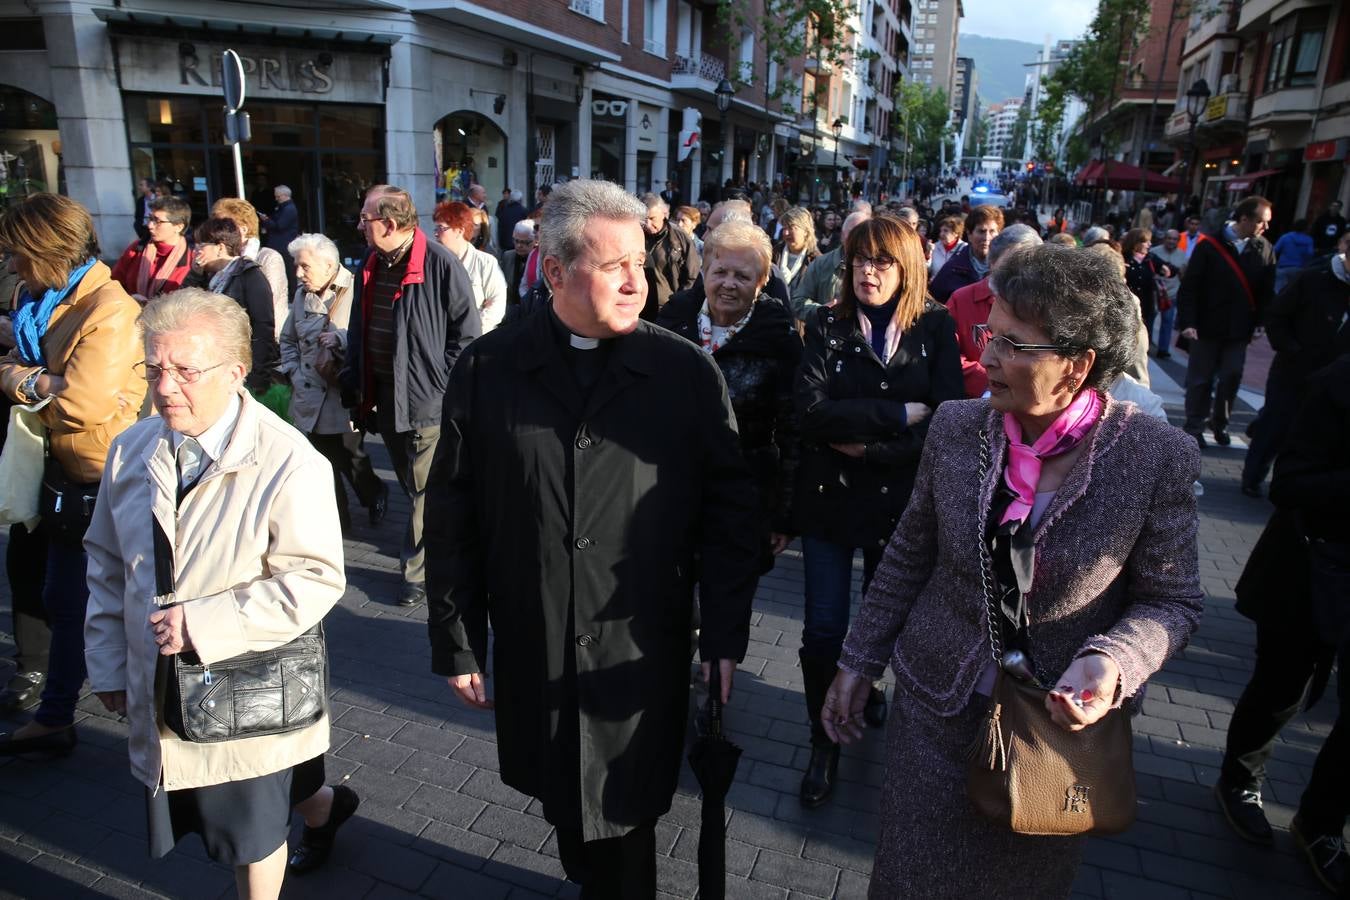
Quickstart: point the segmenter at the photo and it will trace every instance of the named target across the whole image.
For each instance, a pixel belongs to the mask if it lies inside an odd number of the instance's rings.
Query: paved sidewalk
[[[363,796],[360,812],[343,834],[328,869],[288,883],[283,896],[386,900],[414,896],[463,900],[578,896],[563,877],[551,828],[539,815],[538,804],[500,784],[491,716],[465,710],[430,673],[424,609],[407,612],[391,604],[397,593],[397,537],[407,506],[398,506],[378,534],[361,529],[347,547],[350,589],[328,621],[335,694],[330,779],[344,778]],[[1124,836],[1090,841],[1075,896],[1111,898],[1311,898],[1319,896],[1285,829],[1336,708],[1333,696],[1288,729],[1276,751],[1267,809],[1280,831],[1273,851],[1244,845],[1229,832],[1210,795],[1231,710],[1251,670],[1254,629],[1233,611],[1233,587],[1270,508],[1238,494],[1241,450],[1210,448],[1205,455],[1200,554],[1208,614],[1194,642],[1155,679],[1135,731],[1140,821]],[[737,679],[729,724],[745,752],[729,802],[729,898],[861,898],[866,892],[877,820],[883,737],[879,732],[844,754],[836,798],[822,810],[804,811],[795,797],[808,739],[796,653],[803,615],[801,556],[793,549],[759,585],[749,654]],[[141,788],[127,775],[125,729],[86,697],[78,750],[65,761],[0,761],[0,897],[67,898],[84,896],[208,898],[233,895],[231,873],[207,861],[195,837],[161,862],[146,858]],[[669,897],[695,896],[699,800],[687,768],[672,810],[658,826],[660,890]],[[0,622],[9,625],[7,596],[0,600]],[[1174,361],[1166,372],[1180,381]],[[0,653],[11,650],[4,633]]]

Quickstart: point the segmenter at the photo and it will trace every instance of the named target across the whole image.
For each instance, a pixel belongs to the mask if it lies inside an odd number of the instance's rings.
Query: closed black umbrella
[[[725,900],[725,798],[732,784],[742,749],[725,738],[722,727],[721,681],[718,661],[713,661],[710,667],[709,699],[707,705],[706,728],[701,730],[689,753],[689,763],[702,788],[703,796],[698,854],[699,876],[699,897],[703,900]]]

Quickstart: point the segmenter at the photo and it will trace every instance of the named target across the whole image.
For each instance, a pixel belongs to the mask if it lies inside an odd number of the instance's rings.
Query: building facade
[[[954,97],[960,20],[964,17],[963,0],[916,0],[914,17],[914,45],[910,69],[913,80],[943,91],[949,99]]]
[[[351,255],[363,246],[355,227],[364,190],[382,181],[410,189],[425,216],[441,198],[461,198],[474,182],[486,186],[490,207],[506,189],[521,189],[529,206],[538,186],[578,177],[606,177],[636,192],[661,190],[670,180],[685,201],[717,196],[727,180],[768,184],[834,165],[877,190],[891,176],[891,87],[909,71],[911,0],[869,0],[857,6],[845,35],[850,60],[836,71],[808,71],[807,60],[783,60],[763,45],[764,0],[742,0],[729,12],[706,0],[420,0],[416,3],[356,0],[324,5],[247,3],[209,5],[183,0],[0,2],[0,201],[43,189],[64,190],[90,207],[106,248],[120,247],[132,238],[138,179],[165,181],[202,216],[216,198],[237,194],[231,147],[224,143],[220,58],[227,48],[241,54],[252,135],[242,146],[245,197],[269,212],[273,184],[292,187],[304,230],[322,230]],[[716,89],[725,77],[735,89],[729,110],[718,113]]]
[[[1177,152],[1176,172],[1189,192],[1224,205],[1243,194],[1260,193],[1273,201],[1275,228],[1282,231],[1297,218],[1315,219],[1333,199],[1350,204],[1350,52],[1350,8],[1332,0],[1250,0],[1244,3],[1216,0],[1205,9],[1190,18],[1172,114],[1167,121],[1167,138]],[[1186,108],[1187,93],[1203,78],[1210,95],[1193,124]]]

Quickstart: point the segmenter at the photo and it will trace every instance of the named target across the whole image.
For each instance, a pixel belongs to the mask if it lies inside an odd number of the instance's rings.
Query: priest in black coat
[[[477,340],[460,357],[446,395],[442,435],[427,494],[429,628],[433,667],[471,707],[495,707],[502,780],[542,802],[545,818],[556,827],[563,868],[590,898],[655,896],[655,820],[669,809],[683,756],[689,697],[689,637],[695,588],[701,607],[700,657],[720,665],[725,693],[746,649],[761,530],[755,484],[738,448],[735,418],[719,368],[694,345],[638,318],[646,302],[644,205],[612,184],[580,180],[555,189],[540,224],[543,271],[553,290],[552,307]],[[494,633],[492,700],[484,683],[488,621]]]

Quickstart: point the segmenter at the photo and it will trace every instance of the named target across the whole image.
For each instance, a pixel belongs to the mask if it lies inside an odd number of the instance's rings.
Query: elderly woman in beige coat
[[[300,435],[252,398],[242,385],[251,365],[248,315],[232,299],[196,289],[183,289],[149,303],[139,319],[144,341],[143,371],[158,415],[138,422],[113,441],[87,538],[89,596],[84,649],[92,688],[108,710],[128,716],[131,773],[145,785],[151,855],[164,856],[186,833],[199,833],[211,858],[234,867],[240,898],[277,898],[286,869],[286,843],[291,806],[302,812],[307,826],[291,870],[305,872],[325,859],[335,831],[354,812],[360,800],[350,789],[324,787],[323,755],[330,745],[326,703],[315,721],[292,731],[194,743],[188,730],[168,721],[155,675],[178,654],[193,654],[207,668],[249,651],[265,651],[285,645],[320,622],[345,591],[342,544],[329,489],[331,467]],[[156,574],[156,521],[172,551],[173,592],[162,592]]]
[[[342,482],[344,475],[369,513],[372,526],[380,524],[387,506],[388,488],[374,472],[369,456],[363,450],[361,433],[353,429],[349,412],[342,404],[339,387],[326,381],[316,367],[322,349],[342,355],[347,347],[347,330],[354,295],[352,274],[340,264],[339,252],[334,242],[320,233],[301,234],[288,245],[299,284],[280,336],[281,372],[291,380],[292,396],[289,412],[291,421],[332,464],[339,519],[344,535],[350,526],[346,489]]]

